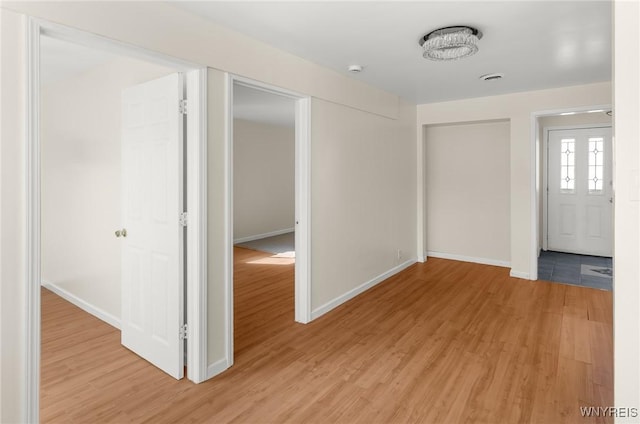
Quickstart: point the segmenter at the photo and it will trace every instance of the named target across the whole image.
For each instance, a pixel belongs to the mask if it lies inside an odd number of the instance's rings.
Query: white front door
[[[602,256],[612,256],[612,152],[610,127],[567,130],[555,130],[549,131],[547,163],[548,169],[547,191],[548,195],[548,250]]]
[[[180,214],[183,210],[183,117],[179,110],[179,103],[183,93],[183,81],[181,73],[168,76],[125,89],[122,95],[122,148],[123,228],[120,233],[122,241],[122,290],[121,341],[123,345],[177,379],[183,378],[184,342],[180,334],[184,323],[183,304],[184,267],[183,260],[183,228],[179,222]]]

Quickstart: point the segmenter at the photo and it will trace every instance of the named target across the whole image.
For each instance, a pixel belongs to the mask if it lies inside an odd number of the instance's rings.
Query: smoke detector
[[[363,68],[361,65],[359,65],[353,64],[355,65],[351,65],[347,68],[349,72],[354,73],[358,73],[362,72]]]
[[[504,75],[503,73],[489,73],[491,74],[486,74],[479,77],[479,79],[483,80],[484,81],[496,81],[501,79],[505,76]]]

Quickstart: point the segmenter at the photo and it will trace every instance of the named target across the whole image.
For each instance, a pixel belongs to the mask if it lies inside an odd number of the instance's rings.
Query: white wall
[[[235,118],[233,131],[234,189],[234,240],[254,238],[257,236],[285,230],[293,230],[295,223],[295,128],[266,124]]]
[[[312,315],[317,316],[333,308],[383,273],[410,260],[415,260],[415,169],[412,165],[415,157],[415,146],[411,139],[415,134],[415,106],[401,104],[399,120],[394,120],[313,98],[312,107],[312,138],[311,142],[312,172],[311,178],[312,206],[311,218],[312,286]],[[402,250],[402,258],[397,258],[397,249]]]
[[[640,195],[640,122],[638,118],[640,114],[640,7],[638,2],[626,2],[616,1],[614,8],[615,29],[614,36],[615,43],[614,74],[615,81],[614,102],[614,220],[615,224],[614,235],[614,401],[616,406],[640,408],[640,307]],[[638,423],[637,418],[616,419],[617,423]]]
[[[227,120],[225,111],[227,100],[224,94],[226,90],[225,73],[214,69],[208,69],[207,88],[207,207],[207,275],[208,279],[207,292],[208,301],[207,320],[207,355],[210,369],[223,369],[230,365],[226,359],[227,350],[225,345],[227,309],[230,305],[225,302],[227,273],[231,261],[226,255],[226,232],[225,221],[229,219],[227,199],[225,198],[227,165],[226,160],[230,152],[226,152],[225,139]]]
[[[509,148],[510,127],[507,121],[425,126],[424,130],[425,158],[426,246],[428,256],[453,257],[484,263],[508,266],[510,258],[510,181]]]
[[[42,227],[41,270],[43,282],[62,290],[75,299],[87,305],[112,324],[120,321],[121,240],[114,236],[114,231],[121,228],[121,97],[124,88],[169,74],[172,70],[157,65],[126,58],[119,58],[64,80],[42,87],[41,104],[41,135]]]
[[[422,183],[425,171],[423,161],[423,138],[422,134],[424,125],[493,120],[510,120],[510,209],[511,227],[510,231],[511,261],[511,276],[530,278],[535,269],[532,262],[537,252],[538,233],[532,226],[532,219],[537,221],[537,217],[532,215],[532,211],[536,211],[537,193],[531,189],[536,183],[531,177],[531,170],[535,163],[535,151],[531,145],[532,130],[532,112],[554,110],[606,104],[611,104],[611,83],[606,82],[586,85],[527,92],[446,102],[418,105],[417,109],[418,143],[418,178],[419,214],[418,225],[425,221]],[[423,239],[418,242],[418,252],[424,251]],[[419,228],[417,233],[422,234],[424,229]]]
[[[25,243],[26,221],[24,197],[25,177],[25,159],[23,146],[25,134],[25,53],[22,48],[24,41],[25,20],[22,16],[0,9],[0,54],[1,62],[0,85],[0,172],[0,350],[0,402],[1,408],[0,423],[18,423],[23,421],[24,390],[26,374],[25,367],[25,259]]]

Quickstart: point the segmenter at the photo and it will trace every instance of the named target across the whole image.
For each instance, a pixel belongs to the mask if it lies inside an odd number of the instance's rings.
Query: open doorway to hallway
[[[158,299],[166,292],[164,321],[184,320],[183,295],[183,228],[178,228],[177,215],[183,210],[182,185],[183,117],[176,108],[184,87],[183,76],[176,69],[42,35],[40,46],[40,107],[42,238],[41,258],[42,300],[41,414],[46,421],[56,414],[66,396],[81,397],[90,392],[88,381],[102,378],[111,371],[104,361],[83,363],[75,358],[90,345],[97,359],[111,354],[145,364],[145,359],[177,378],[181,378],[184,371],[184,341],[170,335],[157,346],[148,339],[160,335],[141,323],[147,316],[132,316],[131,311],[149,309],[140,307],[141,298]],[[61,330],[77,327],[80,314],[93,315],[121,331],[110,331],[95,318],[91,327],[76,328],[77,341],[59,337]],[[164,331],[172,327],[156,321],[155,330]],[[78,410],[68,405],[65,410],[72,415]],[[160,267],[169,278],[159,278]],[[145,246],[154,252],[150,255],[144,251]],[[143,231],[153,229],[155,237]],[[64,303],[77,305],[82,311]],[[84,339],[95,342],[86,345]]]
[[[200,66],[105,39],[48,22],[31,23],[29,83],[33,96],[28,106],[29,128],[27,165],[29,181],[28,217],[31,233],[27,249],[30,253],[28,297],[29,313],[28,410],[29,422],[69,413],[81,413],[81,407],[94,391],[87,389],[113,370],[113,363],[98,358],[118,355],[162,375],[183,378],[188,355],[190,381],[202,381],[201,318],[186,302],[194,306],[202,300],[195,294],[203,287],[200,273],[184,271],[200,266],[202,255],[197,247],[202,239],[199,213],[204,197],[198,189],[203,170],[198,151],[207,142],[202,119],[205,101],[204,70]],[[191,209],[194,216],[188,228],[181,216]],[[187,119],[185,105],[187,95],[193,103]],[[91,352],[91,361],[81,360],[81,354]],[[188,317],[192,337],[186,339]],[[144,352],[134,345],[143,339]],[[189,244],[189,256],[183,254]]]
[[[596,109],[579,113],[567,112],[537,118],[541,142],[539,218],[540,255],[538,261],[538,279],[608,290],[612,289],[613,230],[612,133],[610,111],[605,109]]]
[[[236,83],[233,87],[233,206],[234,278],[234,350],[238,360],[242,360],[242,352],[247,348],[262,341],[283,325],[289,325],[295,318],[295,210],[296,202],[295,183],[296,149],[295,120],[295,99]]]

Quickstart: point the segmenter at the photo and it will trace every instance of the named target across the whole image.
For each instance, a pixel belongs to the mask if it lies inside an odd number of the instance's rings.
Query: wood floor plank
[[[235,248],[235,366],[219,376],[198,386],[186,380],[176,381],[119,345],[119,332],[43,288],[41,411],[42,421],[54,423],[164,423],[185,422],[240,423],[396,423],[413,422],[436,423],[598,423],[612,420],[580,417],[579,406],[610,406],[613,401],[612,297],[610,292],[546,282],[532,282],[511,278],[504,268],[437,259],[413,266],[307,325],[294,323],[293,260],[246,249]]]

